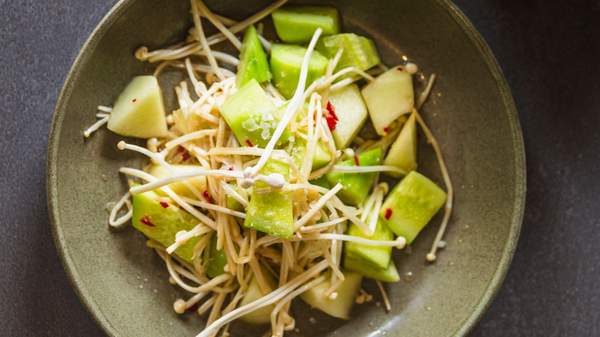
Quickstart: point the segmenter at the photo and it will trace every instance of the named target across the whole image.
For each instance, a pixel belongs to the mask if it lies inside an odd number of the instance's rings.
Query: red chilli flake
[[[186,151],[182,153],[182,160],[185,161],[189,160],[191,156],[190,155],[187,151]]]
[[[164,201],[160,201],[159,204],[160,202],[161,207],[165,208],[165,209],[169,207],[169,204],[168,203]]]
[[[247,138],[245,142],[249,147],[253,147],[254,146],[252,142],[248,139]]]
[[[384,127],[383,131],[387,134],[388,132],[389,134],[389,127]]]
[[[140,221],[141,223],[147,226],[151,227],[155,227],[155,225],[151,222],[150,218],[146,215],[140,219]]]
[[[391,208],[387,208],[385,211],[385,215],[384,216],[386,220],[389,220],[391,218],[392,214],[392,210]]]
[[[205,190],[203,193],[203,197],[210,203],[214,203],[214,199],[212,197],[208,192],[208,191]]]
[[[330,130],[335,132],[336,125],[339,120],[335,112],[335,108],[334,107],[329,100],[326,106],[326,109],[328,113],[326,117],[326,121]]]
[[[354,161],[357,166],[360,166],[360,160],[358,156],[356,155],[354,155]]]

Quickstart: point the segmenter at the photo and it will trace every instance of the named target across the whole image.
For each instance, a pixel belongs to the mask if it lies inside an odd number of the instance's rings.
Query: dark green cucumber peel
[[[266,82],[271,80],[271,74],[266,52],[264,50],[255,27],[252,24],[245,32],[243,40],[237,74],[237,86],[240,88],[253,79],[260,83]]]
[[[338,183],[342,184],[343,188],[337,195],[346,203],[356,206],[360,205],[367,197],[378,173],[353,173],[331,172],[326,175],[328,182],[332,186]],[[362,153],[358,155],[353,159],[340,162],[338,165],[343,166],[369,166],[378,165],[382,162],[383,152],[379,147]]]
[[[286,6],[275,11],[272,15],[274,25],[278,36],[283,42],[300,44],[305,43],[310,41],[317,28],[322,28],[322,36],[336,34],[340,32],[340,21],[337,9],[331,7],[311,6]]]

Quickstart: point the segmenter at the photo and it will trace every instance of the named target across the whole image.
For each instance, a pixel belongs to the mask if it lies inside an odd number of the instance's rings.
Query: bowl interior
[[[425,74],[438,73],[438,80],[431,97],[422,112],[441,143],[456,190],[455,211],[446,237],[447,248],[441,251],[437,264],[428,265],[424,258],[437,229],[439,217],[428,226],[408,252],[400,252],[395,260],[404,281],[388,286],[393,310],[385,314],[372,283],[367,285],[376,298],[373,303],[356,306],[352,321],[332,320],[298,302],[293,309],[299,331],[290,331],[289,336],[451,336],[464,334],[485,308],[501,282],[513,252],[520,226],[524,196],[524,158],[520,131],[509,91],[491,53],[462,15],[445,1],[325,1],[341,9],[345,30],[366,34],[374,38],[386,64],[392,66],[405,55],[417,62]],[[193,315],[179,316],[172,311],[172,301],[183,295],[167,282],[168,275],[159,258],[145,246],[143,237],[130,228],[115,234],[107,228],[107,203],[116,200],[126,189],[116,170],[123,165],[139,166],[143,158],[115,149],[120,137],[102,130],[85,142],[80,132],[94,121],[95,107],[99,104],[110,105],[132,76],[151,72],[152,67],[134,60],[133,53],[141,44],[154,48],[180,41],[190,26],[189,1],[147,0],[124,0],[115,7],[95,32],[82,51],[67,81],[58,105],[51,137],[49,161],[49,198],[56,239],[68,272],[85,304],[109,334],[120,336],[193,336],[204,327],[202,319]],[[240,19],[265,6],[267,1],[226,1],[207,2],[216,12]],[[422,143],[419,169],[441,182],[432,150]],[[261,335],[268,327],[250,328],[236,323],[233,336]],[[174,81],[178,76],[169,72],[161,81]],[[174,93],[165,91],[167,103],[173,104]],[[418,77],[416,86],[422,86],[424,80]]]

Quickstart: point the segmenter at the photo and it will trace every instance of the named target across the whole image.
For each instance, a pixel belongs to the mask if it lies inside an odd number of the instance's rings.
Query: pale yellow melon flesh
[[[402,129],[396,140],[392,145],[384,161],[384,165],[395,166],[403,170],[407,173],[416,169],[417,167],[417,131],[415,115],[411,113],[411,115],[402,128]]]
[[[127,136],[141,138],[162,137],[167,134],[167,126],[165,116],[165,111],[161,91],[156,77],[152,76],[137,76],[131,81],[117,99],[115,103],[108,122],[108,129],[122,136]]]
[[[334,300],[324,295],[325,291],[330,288],[331,284],[329,276],[327,280],[312,288],[303,293],[301,297],[306,303],[315,308],[318,309],[331,316],[343,319],[350,319],[350,312],[360,289],[362,278],[360,274],[348,271],[344,271],[345,280],[342,283],[336,290],[337,295]]]
[[[336,115],[339,119],[332,134],[338,149],[344,149],[348,147],[358,132],[359,132],[367,118],[368,114],[366,106],[357,85],[354,84],[335,91],[330,92],[329,101],[333,108]]]
[[[263,297],[275,289],[275,281],[267,271],[263,269],[262,273],[265,277],[265,281],[269,284],[269,288],[267,292],[262,291],[255,276],[253,277],[247,289],[244,298],[240,301],[240,306],[243,306]],[[270,323],[270,315],[276,305],[272,304],[271,305],[265,306],[257,310],[252,311],[241,317],[242,320],[248,323],[257,325]]]
[[[366,102],[373,125],[376,131],[380,135],[385,135],[388,127],[397,119],[401,116],[410,112],[414,104],[414,92],[411,74],[397,67],[389,70],[382,74],[362,89],[362,95]]]

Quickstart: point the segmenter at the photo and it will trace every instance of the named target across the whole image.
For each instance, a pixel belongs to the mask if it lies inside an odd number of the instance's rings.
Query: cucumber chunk
[[[303,59],[307,49],[300,46],[276,44],[272,46],[270,64],[274,84],[281,94],[288,99],[292,97],[297,87],[299,79]],[[328,63],[328,59],[316,51],[313,51],[310,59],[306,84],[308,86],[317,79],[325,74]]]
[[[365,264],[361,261],[348,258],[344,258],[344,266],[346,269],[354,271],[366,277],[384,282],[398,282],[400,278],[399,274],[393,260],[391,261],[387,268],[383,269],[376,269],[371,266]]]
[[[277,126],[278,122],[284,113],[284,109],[277,109],[271,97],[268,96],[256,80],[251,79],[247,84],[240,88],[237,92],[226,99],[221,108],[221,114],[232,130],[239,143],[244,146],[254,146],[265,147],[269,141]],[[289,132],[286,131],[280,138],[280,144],[284,144],[289,137]]]
[[[247,289],[244,298],[240,301],[240,306],[243,306],[261,298],[273,291],[276,287],[276,283],[272,276],[263,268],[262,274],[269,288],[262,291],[256,278],[257,277],[253,277]],[[248,313],[240,318],[247,323],[258,325],[262,324],[266,324],[270,322],[270,315],[275,307],[275,303],[270,305],[266,306]]]
[[[331,155],[328,149],[322,142],[318,142],[316,147],[314,153],[313,157],[312,170],[316,170],[325,166],[331,161]],[[300,168],[305,157],[307,148],[307,144],[305,140],[299,137],[295,138],[295,144],[291,151],[291,155],[294,161],[294,164],[299,168]]]
[[[346,320],[350,318],[350,313],[361,286],[362,278],[360,274],[348,271],[343,272],[345,279],[336,290],[337,295],[335,299],[331,299],[324,294],[331,286],[330,277],[330,273],[325,274],[327,277],[325,281],[310,289],[300,295],[301,299],[314,308],[318,309],[331,316]]]
[[[191,215],[174,204],[161,199],[160,195],[150,191],[132,196],[132,202],[133,206],[132,223],[133,227],[151,239],[156,241],[167,247],[175,242],[176,233],[183,230],[189,231],[197,225],[198,221]],[[192,262],[194,247],[199,238],[196,237],[191,239],[175,251],[178,256],[187,261]]]
[[[331,172],[326,175],[330,185],[333,186],[338,183],[342,184],[343,188],[338,194],[341,200],[348,204],[359,206],[367,197],[375,180],[377,173],[353,173]],[[362,153],[358,155],[353,159],[340,162],[338,165],[343,166],[356,166],[356,161],[358,161],[359,166],[367,166],[380,165],[383,155],[381,148],[376,148]]]
[[[387,197],[381,208],[380,216],[382,220],[396,235],[405,237],[409,244],[415,239],[418,234],[438,211],[443,205],[446,200],[446,193],[433,182],[424,176],[413,170],[399,183],[394,187]]]
[[[351,242],[347,242],[344,244],[345,248],[345,257],[351,259],[362,262],[361,263],[374,269],[386,269],[390,262],[392,251],[392,247],[378,246],[372,246]],[[365,235],[357,225],[351,224],[348,230],[348,234],[354,236],[372,240],[379,240],[388,241],[394,239],[394,234],[387,226],[380,221],[378,221],[375,231],[372,235]]]
[[[318,6],[288,6],[274,11],[272,17],[277,34],[283,42],[301,44],[310,41],[316,29],[321,27],[323,36],[340,33],[340,25],[338,12],[335,8]]]
[[[368,116],[368,111],[357,85],[353,84],[338,90],[330,92],[329,101],[330,105],[327,106],[327,110],[331,109],[338,119],[332,134],[338,149],[343,149],[348,147],[356,135],[360,130],[364,124]]]
[[[398,137],[392,145],[384,161],[384,165],[395,166],[407,172],[414,171],[417,167],[417,135],[416,118],[414,114],[412,114],[403,126],[398,136]],[[385,173],[392,175],[397,175],[397,174],[390,172]]]
[[[385,135],[390,125],[401,116],[410,112],[414,105],[414,92],[411,74],[399,68],[393,68],[378,76],[374,81],[366,85],[362,90],[362,94],[366,102],[373,125],[376,131],[380,135]]]
[[[260,41],[259,36],[254,26],[252,25],[247,28],[244,37],[240,57],[240,62],[238,66],[237,77],[237,87],[240,88],[253,79],[260,83],[270,81],[271,77],[267,56]]]
[[[220,275],[224,273],[224,268],[227,263],[227,258],[225,254],[224,250],[217,250],[217,238],[215,233],[211,239],[210,245],[205,258],[207,258],[205,268],[206,274],[209,278],[213,278]]]
[[[380,63],[380,58],[375,45],[371,39],[351,33],[344,33],[323,37],[317,45],[316,49],[326,57],[333,58],[340,49],[344,50],[336,69],[339,70],[348,67],[355,67],[361,70],[367,70],[375,66]]]
[[[269,192],[261,192],[260,189],[268,186],[263,182],[257,182],[251,196],[249,204],[246,210],[246,218],[244,224],[245,227],[250,228],[275,236],[283,238],[289,238],[294,234],[293,203],[292,192],[277,191]],[[289,164],[274,159],[270,159],[260,173],[266,175],[273,173],[279,173],[289,180]]]
[[[156,77],[152,76],[136,76],[127,86],[117,99],[115,103],[108,122],[108,129],[120,135],[140,138],[163,137],[167,135],[167,126],[162,96],[160,88]]]
[[[155,164],[154,164],[149,168],[148,173],[159,179],[163,179],[171,177],[174,174],[184,174],[201,167],[197,165],[171,165],[174,171],[174,173],[169,172],[168,168]],[[196,198],[193,192],[182,182],[176,182],[168,185],[176,194],[190,198]],[[201,193],[206,190],[206,176],[200,176],[184,180],[189,183]],[[154,191],[159,195],[166,196],[166,195],[162,190],[158,189]]]

